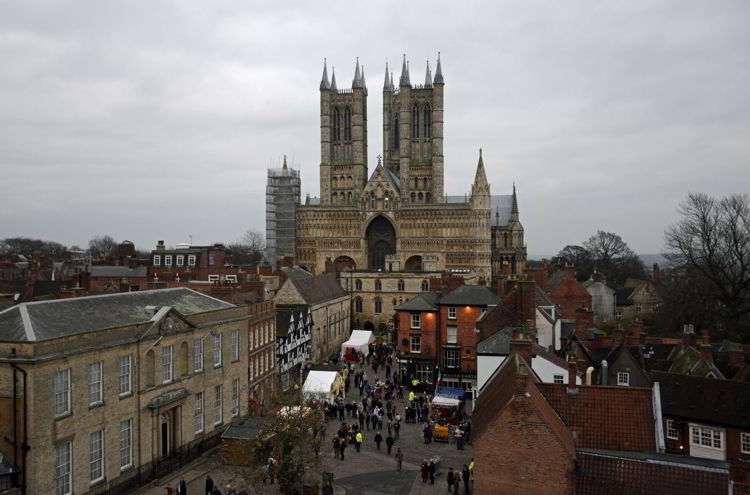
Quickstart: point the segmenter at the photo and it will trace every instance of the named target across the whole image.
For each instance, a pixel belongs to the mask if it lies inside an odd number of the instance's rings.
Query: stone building
[[[380,285],[397,288],[400,280],[406,285],[421,284],[427,272],[434,276],[444,272],[459,273],[470,283],[524,272],[526,253],[515,194],[492,197],[481,151],[469,195],[447,196],[444,190],[443,124],[444,82],[439,57],[434,77],[427,66],[424,84],[412,85],[408,65],[405,59],[397,88],[387,66],[383,91],[383,151],[374,170],[368,170],[367,87],[363,70],[357,62],[351,88],[338,89],[334,73],[329,83],[326,65],[320,85],[320,121],[321,129],[320,198],[311,198],[297,208],[297,239],[296,262],[312,273],[350,271],[341,279],[380,279]],[[355,319],[375,327],[387,325],[398,302],[396,294],[383,295],[364,289],[358,295],[362,300],[362,312],[355,312]]]
[[[341,286],[333,274],[323,274],[313,276],[293,275],[287,279],[274,297],[274,301],[277,306],[300,305],[306,306],[313,323],[308,359],[313,362],[318,362],[327,359],[331,354],[340,352],[340,345],[349,338],[351,328],[350,315],[350,296]]]
[[[28,494],[106,492],[111,493],[131,493],[134,486],[173,470],[178,459],[187,460],[216,445],[223,427],[247,414],[247,310],[188,289],[168,289],[25,303],[0,311],[0,451],[21,470],[18,480]]]

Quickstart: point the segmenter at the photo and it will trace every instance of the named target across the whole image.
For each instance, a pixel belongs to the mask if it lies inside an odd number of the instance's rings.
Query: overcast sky
[[[515,180],[529,252],[533,256],[554,254],[566,244],[580,243],[598,229],[617,232],[639,253],[656,253],[663,247],[663,229],[677,218],[676,207],[689,190],[721,195],[750,190],[750,1],[642,1],[392,2],[104,1],[56,2],[24,0],[0,3],[0,237],[27,236],[83,245],[97,233],[134,241],[139,249],[151,249],[157,241],[205,243],[236,240],[248,227],[265,231],[265,178],[267,166],[278,166],[284,153],[302,173],[302,191],[319,195],[319,84],[324,56],[335,69],[339,88],[350,86],[357,55],[365,68],[368,86],[370,173],[382,148],[382,89],[385,60],[390,61],[398,81],[402,52],[411,60],[411,83],[423,83],[426,59],[433,64],[440,50],[445,80],[445,189],[448,194],[468,193],[481,146],[493,194],[509,194]]]

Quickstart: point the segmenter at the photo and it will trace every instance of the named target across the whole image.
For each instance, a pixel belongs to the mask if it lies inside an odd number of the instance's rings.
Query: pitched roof
[[[342,287],[334,275],[329,273],[323,273],[312,277],[292,278],[291,281],[307,304],[314,305],[349,295]]]
[[[498,305],[500,298],[487,287],[478,285],[461,285],[441,298],[437,303],[441,305],[490,306]]]
[[[278,336],[287,337],[290,323],[294,322],[296,324],[308,314],[308,307],[305,305],[294,305],[280,304],[276,306],[276,335]]]
[[[144,266],[140,266],[133,268],[125,266],[97,266],[95,265],[90,267],[90,273],[92,277],[110,277],[114,278],[135,277],[147,277],[148,267]]]
[[[615,287],[616,306],[625,306],[632,305],[633,302],[630,297],[633,291],[633,287]]]
[[[538,387],[547,400],[574,434],[577,448],[593,448],[638,451],[655,451],[656,447],[654,419],[652,405],[652,392],[651,388],[595,386],[578,386],[575,393],[569,392],[566,384],[538,383]]]
[[[512,328],[506,327],[496,332],[492,335],[483,340],[476,345],[476,350],[477,354],[509,355],[510,351],[510,342],[512,338]]]
[[[170,307],[187,316],[198,313],[234,307],[236,306],[188,288],[174,288],[157,290],[141,291],[23,303],[0,312],[0,341],[40,341],[103,329],[147,322],[154,316],[153,308]]]
[[[513,205],[513,196],[512,195],[490,195],[490,208],[491,226],[496,227],[501,227],[506,226],[510,222]],[[458,195],[447,195],[445,203],[466,203],[468,200],[468,196]]]
[[[482,388],[476,405],[472,414],[472,423],[474,435],[478,436],[484,431],[500,409],[505,406],[514,394],[516,376],[521,365],[526,366],[525,362],[517,354],[513,354],[506,359],[494,372]]]
[[[418,295],[403,303],[393,308],[398,311],[438,311],[437,300],[437,295],[432,292],[427,292]]]
[[[287,277],[291,279],[308,278],[313,276],[311,273],[297,266],[291,267],[281,267],[280,269]]]
[[[723,380],[655,371],[650,374],[654,382],[659,382],[662,409],[664,414],[673,416],[748,429],[750,425],[750,383],[731,380]]]
[[[605,493],[622,493],[623,487],[628,487],[628,493],[671,495],[682,495],[688,493],[711,495],[724,495],[728,493],[729,479],[728,463],[707,459],[700,459],[682,455],[638,452],[628,452],[594,449],[578,449],[575,479],[575,495],[599,495]]]

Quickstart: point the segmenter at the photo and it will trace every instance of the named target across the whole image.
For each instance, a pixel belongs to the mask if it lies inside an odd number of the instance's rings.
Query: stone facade
[[[142,322],[123,316],[124,325],[76,333],[76,329],[14,342],[9,337],[8,319],[15,307],[0,315],[0,397],[12,403],[15,381],[17,436],[23,436],[21,425],[28,425],[26,465],[19,459],[13,460],[25,473],[26,493],[92,493],[107,488],[123,488],[169,464],[170,457],[210,441],[226,425],[247,414],[247,335],[247,310],[179,288],[183,292],[151,291],[27,304],[18,310],[32,314],[27,320],[27,337],[44,327],[27,306],[46,304],[50,320],[64,319],[66,304],[87,304],[90,299],[140,296],[139,302],[147,302],[154,292],[174,292],[170,305],[179,306],[183,295],[192,299],[204,298],[200,312],[180,311],[171,306],[144,307]],[[65,487],[57,487],[56,469],[61,463],[69,473]],[[2,416],[4,438],[13,438],[12,416]],[[132,313],[135,306],[124,299],[122,311]],[[92,459],[101,448],[101,464],[92,464]],[[196,359],[197,342],[201,342],[203,359]],[[13,456],[13,450],[2,444],[3,454]],[[220,342],[221,351],[214,353],[213,342]],[[83,326],[80,321],[70,320],[72,326]],[[217,400],[217,385],[222,387]]]
[[[374,171],[369,173],[367,161],[367,87],[358,62],[351,89],[337,89],[334,78],[329,82],[326,67],[320,85],[321,133],[320,198],[310,198],[297,209],[297,240],[296,263],[313,273],[352,270],[357,274],[394,272],[388,279],[396,284],[403,272],[440,272],[461,273],[470,283],[522,274],[525,266],[526,254],[515,189],[512,195],[491,196],[481,151],[469,195],[446,196],[444,190],[443,123],[444,83],[439,59],[434,79],[428,67],[424,85],[411,85],[408,66],[404,63],[398,89],[387,69],[383,92],[383,152]],[[360,321],[380,325],[389,321],[393,304],[388,305],[387,313],[374,312],[374,300],[382,295],[373,292],[364,294]],[[390,302],[396,294],[389,294],[385,301]]]

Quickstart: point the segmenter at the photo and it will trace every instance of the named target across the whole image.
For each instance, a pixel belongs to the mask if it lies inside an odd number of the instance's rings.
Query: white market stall
[[[349,349],[353,349],[366,355],[367,355],[369,348],[369,344],[373,342],[375,338],[372,331],[360,330],[353,330],[348,340],[341,345],[341,357],[344,357]]]
[[[302,389],[302,395],[304,400],[314,400],[329,403],[333,403],[337,389],[337,383],[339,379],[339,373],[335,371],[329,371],[311,370],[306,379]]]

